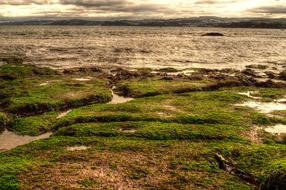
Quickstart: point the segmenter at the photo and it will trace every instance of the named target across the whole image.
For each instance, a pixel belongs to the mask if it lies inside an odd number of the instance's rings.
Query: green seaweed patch
[[[184,124],[172,123],[150,122],[132,122],[127,122],[103,123],[93,123],[77,124],[62,128],[58,130],[55,134],[57,136],[63,136],[86,137],[92,136],[113,137],[119,136],[128,137],[132,137],[143,138],[153,140],[215,140],[220,140],[229,139],[238,140],[241,138],[237,135],[244,129],[237,127],[233,126],[221,125],[196,125]]]
[[[0,79],[9,80],[21,79],[25,78],[29,78],[35,76],[51,76],[56,75],[59,73],[57,71],[47,68],[40,68],[32,65],[16,64],[5,64],[0,67]]]
[[[62,110],[72,107],[77,107],[94,103],[104,103],[110,101],[112,97],[111,93],[108,87],[108,83],[106,79],[100,79],[95,76],[89,76],[88,80],[82,80],[82,75],[78,74],[77,75],[65,74],[59,74],[55,71],[47,68],[39,68],[31,65],[13,64],[0,66],[0,82],[1,80],[0,89],[0,106],[8,112],[20,115],[26,115],[37,114],[49,111]]]
[[[59,114],[59,112],[48,112],[41,115],[24,117],[20,117],[16,119],[13,120],[10,125],[10,129],[17,133],[18,134],[25,135],[36,136],[52,130],[52,128],[57,119],[57,117]]]
[[[242,102],[248,98],[227,90],[222,91],[190,92],[191,93],[162,95],[153,97],[144,98],[140,98],[124,104],[114,105],[92,105],[79,108],[74,110],[58,121],[55,125],[56,128],[67,126],[78,123],[99,122],[112,122],[135,121],[156,121],[168,123],[199,124],[220,124],[231,125],[247,129],[255,125],[268,125],[276,122],[265,115],[257,112],[251,108],[234,106],[236,104]]]
[[[79,183],[82,187],[87,188],[93,187],[98,184],[98,181],[96,179],[89,177],[90,178],[86,178],[78,181],[78,185]]]
[[[193,91],[199,91],[203,89],[213,85],[214,83],[210,81],[203,80],[199,81],[192,81],[187,79],[165,80],[161,79],[157,77],[152,77],[154,78],[140,79],[135,79],[123,81],[117,84],[117,91],[118,91],[125,96],[136,97],[142,97],[158,95],[162,94],[177,93],[181,93]]]
[[[266,170],[268,170],[264,173],[267,173],[261,188],[263,190],[269,190],[276,189],[281,190],[285,188],[286,186],[286,158],[277,161],[270,165]]]
[[[273,101],[275,99],[279,99],[285,97],[286,93],[286,90],[283,88],[261,88],[257,89],[257,92],[252,95],[256,96],[261,97],[263,101]]]
[[[27,90],[26,94],[10,98],[8,105],[6,109],[10,112],[22,115],[33,113],[33,114],[56,110],[62,110],[67,109],[73,107],[77,107],[89,104],[96,103],[104,103],[110,101],[112,96],[110,90],[106,87],[104,83],[96,80],[94,83],[84,83],[64,81],[58,82],[52,85],[42,86],[34,86],[34,88]]]
[[[283,189],[281,185],[284,183],[285,185],[285,163],[286,153],[286,149],[285,145],[277,144],[274,143],[270,144],[253,144],[247,145],[239,144],[227,143],[223,145],[221,144],[216,144],[214,148],[218,149],[227,159],[231,160],[235,163],[235,167],[242,173],[246,173],[251,175],[261,184],[266,187],[270,186],[272,187],[278,187],[278,189]],[[273,176],[276,176],[277,181],[276,186],[274,181],[270,181],[274,179]],[[272,189],[270,188],[264,188],[267,189]]]
[[[86,180],[93,176],[85,175],[80,171],[89,171],[90,167],[94,173],[101,171],[108,172],[112,176],[119,176],[124,180],[130,180],[129,182],[135,185],[144,187],[148,182],[148,187],[159,188],[173,188],[173,189],[193,187],[196,189],[208,189],[212,188],[217,189],[254,189],[255,186],[249,184],[233,174],[219,168],[213,153],[219,152],[228,159],[232,159],[235,163],[235,167],[244,172],[251,173],[262,182],[267,181],[271,175],[280,174],[283,163],[283,158],[285,155],[285,147],[280,145],[255,145],[247,142],[221,141],[196,141],[172,140],[154,141],[143,138],[109,137],[85,137],[55,136],[51,138],[31,143],[13,150],[6,153],[1,153],[0,181],[1,187],[10,187],[7,189],[20,189],[20,182],[23,187],[31,186],[29,187],[44,186],[51,183],[55,189],[65,184],[66,188],[81,182],[82,187],[86,186],[91,187],[104,184],[106,178],[92,178],[97,180]],[[65,147],[77,145],[83,145],[91,147],[88,151],[67,151]],[[75,184],[69,184],[65,183],[66,177],[72,177],[74,174],[76,178]],[[70,175],[66,172],[68,168],[73,169],[76,165],[81,166],[78,171]],[[126,127],[137,126],[137,123],[126,124]],[[57,171],[56,176],[48,178],[53,171]],[[125,125],[118,124],[121,128]],[[36,179],[36,183],[30,183]]]
[[[20,183],[17,174],[23,171],[27,170],[28,167],[30,167],[35,164],[35,162],[31,160],[33,159],[26,158],[22,155],[23,156],[12,156],[2,153],[0,153],[0,190],[5,190],[9,189],[10,190],[16,190],[20,189]]]

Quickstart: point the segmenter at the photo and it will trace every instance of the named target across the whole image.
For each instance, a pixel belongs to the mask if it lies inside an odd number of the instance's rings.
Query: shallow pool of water
[[[69,151],[77,151],[86,150],[90,148],[91,147],[85,146],[73,146],[71,147],[70,147],[65,148]]]
[[[257,97],[252,95],[258,92],[254,91],[248,91],[246,92],[242,92],[238,93],[238,94],[246,96],[253,99],[261,99],[261,97]]]
[[[89,81],[93,78],[88,77],[86,78],[74,78],[73,80],[82,82]]]
[[[244,106],[252,108],[260,112],[260,113],[264,113],[267,114],[271,113],[275,111],[279,111],[286,110],[286,104],[277,102],[262,102],[254,101],[250,101],[240,104],[235,105],[238,106]]]
[[[24,136],[18,135],[14,133],[7,130],[6,130],[1,134],[0,135],[0,152],[3,151],[9,150],[18,146],[30,143],[31,142],[38,140],[43,139],[49,138],[52,134],[53,133],[46,133],[39,136],[34,136],[36,137],[30,136]]]
[[[119,104],[128,102],[134,99],[132,98],[120,96],[115,93],[114,92],[112,89],[112,97],[113,95],[112,100],[107,104]]]
[[[265,131],[273,134],[279,134],[277,135],[282,134],[286,134],[286,125],[279,124],[271,127],[266,128]]]
[[[57,119],[63,118],[64,117],[72,111],[73,110],[67,110],[67,111],[60,113],[57,117]]]

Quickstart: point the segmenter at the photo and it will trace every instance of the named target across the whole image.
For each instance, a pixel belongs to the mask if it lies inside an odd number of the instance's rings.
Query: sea
[[[0,26],[0,57],[19,57],[23,59],[24,63],[57,69],[62,69],[78,67],[95,66],[111,68],[114,67],[119,67],[132,69],[137,68],[150,68],[154,69],[170,67],[185,70],[197,68],[218,69],[233,69],[242,70],[249,65],[267,65],[268,68],[279,70],[285,69],[286,65],[286,31],[275,29],[246,29],[212,28],[174,27],[116,27],[112,26],[108,27],[102,26]],[[220,37],[216,36],[204,36],[205,33],[216,32],[225,35]]]

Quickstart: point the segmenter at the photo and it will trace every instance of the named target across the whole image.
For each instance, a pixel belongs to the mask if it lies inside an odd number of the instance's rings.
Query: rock
[[[270,79],[274,79],[276,76],[276,74],[274,72],[270,71],[266,71],[265,73]]]
[[[223,156],[219,154],[215,154],[215,157],[218,162],[219,166],[219,168],[224,170],[230,173],[235,175],[243,180],[247,182],[256,185],[254,186],[258,186],[258,183],[255,177],[251,174],[244,172],[240,170],[236,167],[234,162],[232,160],[228,160],[223,157]]]
[[[246,68],[255,69],[264,70],[268,68],[268,66],[266,65],[250,65],[246,66]]]
[[[264,82],[256,82],[258,83],[254,86],[260,87],[267,88],[284,88],[286,87],[286,83],[280,82],[275,82],[272,80],[268,80]]]
[[[9,64],[22,64],[24,62],[24,58],[20,56],[6,56],[4,57],[0,57],[0,62],[3,62]]]
[[[286,70],[284,71],[283,71],[279,74],[279,78],[282,80],[286,80]]]
[[[170,81],[175,79],[171,76],[165,76],[160,79],[162,80],[167,80]]]
[[[209,33],[204,34],[201,36],[219,36],[217,37],[221,36],[224,36],[224,34],[216,32],[211,32]]]
[[[253,70],[248,68],[248,69],[243,70],[242,73],[246,75],[259,78],[260,76]]]
[[[191,74],[188,78],[191,80],[203,80],[204,79],[204,75],[203,75],[199,73],[195,73]]]
[[[233,169],[233,164],[227,160],[221,155],[219,154],[215,154],[215,157],[219,164],[219,168],[220,168],[226,171],[231,172]]]
[[[157,71],[162,72],[171,73],[178,72],[178,70],[174,68],[169,67],[167,68],[162,68],[157,70]]]

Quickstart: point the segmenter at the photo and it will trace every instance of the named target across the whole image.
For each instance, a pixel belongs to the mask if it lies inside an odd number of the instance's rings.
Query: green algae
[[[284,97],[286,93],[284,88],[230,87],[218,89],[211,87],[217,82],[213,80],[201,80],[195,81],[184,78],[176,78],[172,80],[165,80],[158,76],[140,77],[130,80],[116,81],[117,89],[122,94],[139,98],[126,103],[113,105],[104,103],[110,101],[111,97],[108,78],[93,72],[71,72],[59,73],[49,69],[37,68],[33,66],[13,65],[0,66],[1,93],[0,108],[9,113],[9,123],[6,114],[0,112],[0,122],[18,134],[29,135],[37,135],[53,130],[53,136],[48,139],[33,142],[0,154],[0,189],[34,189],[38,187],[48,187],[52,189],[77,188],[86,189],[94,188],[103,189],[113,189],[114,185],[132,188],[139,187],[145,189],[254,189],[260,187],[266,190],[275,188],[282,189],[285,185],[285,168],[286,150],[285,143],[276,140],[273,135],[260,132],[256,137],[262,141],[258,143],[249,137],[256,125],[262,127],[285,122],[284,110],[279,112],[280,118],[274,118],[268,115],[262,114],[250,108],[234,106],[251,98],[238,93],[255,90],[255,96],[261,97],[261,101],[271,101]],[[233,167],[235,172],[230,172],[220,167],[216,159],[217,154],[223,156]],[[87,146],[88,150],[69,151],[68,147]],[[58,115],[71,107],[74,108],[61,117]],[[251,176],[251,179],[246,179],[242,176]],[[89,80],[74,80],[86,78]]]

